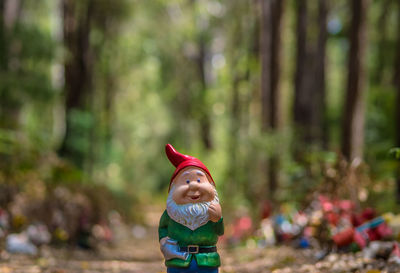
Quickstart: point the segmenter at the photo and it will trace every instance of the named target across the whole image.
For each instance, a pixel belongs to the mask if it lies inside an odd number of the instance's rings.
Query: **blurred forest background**
[[[300,207],[312,199],[315,192],[348,198],[361,205],[367,203],[382,211],[399,211],[400,191],[399,161],[400,131],[400,1],[392,0],[313,1],[299,0],[162,0],[148,1],[126,0],[0,0],[0,207],[10,214],[15,228],[35,220],[44,222],[53,230],[67,230],[71,235],[83,222],[97,223],[104,220],[109,210],[118,209],[127,219],[140,220],[146,206],[164,203],[173,168],[164,154],[164,145],[171,142],[180,152],[196,156],[207,165],[215,179],[227,220],[240,207],[258,217],[261,207],[290,203]]]

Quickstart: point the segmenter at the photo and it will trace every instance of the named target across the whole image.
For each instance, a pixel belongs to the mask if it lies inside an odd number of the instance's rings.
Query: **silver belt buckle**
[[[189,253],[191,254],[195,254],[199,253],[199,246],[197,245],[188,245],[187,248]],[[194,249],[196,250],[193,250]]]

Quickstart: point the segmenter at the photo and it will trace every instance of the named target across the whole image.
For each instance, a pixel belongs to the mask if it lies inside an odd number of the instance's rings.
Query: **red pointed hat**
[[[187,167],[192,166],[202,169],[209,177],[210,178],[213,185],[215,186],[215,184],[211,175],[209,171],[205,165],[198,159],[194,157],[182,154],[176,151],[172,145],[171,144],[167,144],[165,148],[166,154],[171,163],[176,167],[176,169],[173,174],[171,178],[169,187],[168,192],[170,190],[173,179],[177,176],[180,171]]]

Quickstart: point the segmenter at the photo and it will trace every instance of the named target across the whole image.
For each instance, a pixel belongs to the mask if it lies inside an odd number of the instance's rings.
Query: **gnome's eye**
[[[197,182],[200,183],[200,179],[197,179]]]
[[[190,182],[190,180],[186,180],[186,183],[189,184]]]

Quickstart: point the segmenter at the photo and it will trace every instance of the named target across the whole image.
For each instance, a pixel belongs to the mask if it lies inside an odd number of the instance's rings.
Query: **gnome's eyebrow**
[[[200,176],[204,176],[204,173],[200,171],[196,171],[196,174]]]

